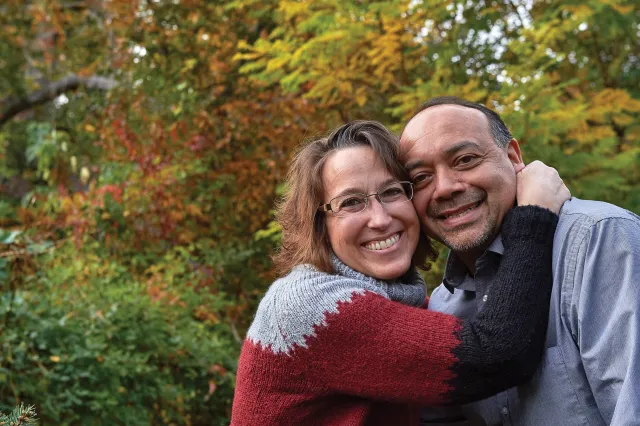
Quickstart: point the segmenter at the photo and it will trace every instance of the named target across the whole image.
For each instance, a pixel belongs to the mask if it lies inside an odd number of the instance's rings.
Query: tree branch
[[[84,77],[73,74],[49,84],[45,87],[32,93],[21,99],[13,100],[6,98],[0,102],[0,105],[6,105],[0,115],[0,127],[15,116],[15,115],[51,101],[61,94],[67,92],[75,90],[80,87],[84,87],[89,90],[101,90],[106,91],[112,89],[118,85],[116,81],[108,77],[98,76]]]

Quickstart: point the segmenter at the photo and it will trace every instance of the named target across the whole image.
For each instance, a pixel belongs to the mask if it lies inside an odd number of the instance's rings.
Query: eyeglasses
[[[406,181],[392,182],[382,188],[375,193],[370,194],[360,193],[354,193],[342,195],[331,199],[329,203],[320,205],[317,210],[324,211],[330,211],[336,216],[342,216],[360,212],[364,210],[368,205],[369,197],[374,196],[382,204],[389,204],[397,202],[402,202],[411,200],[413,196],[413,183]]]

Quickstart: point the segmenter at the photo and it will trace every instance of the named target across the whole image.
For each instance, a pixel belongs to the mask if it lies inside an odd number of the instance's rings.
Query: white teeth
[[[391,237],[385,240],[381,241],[372,242],[365,245],[365,249],[366,248],[370,250],[382,250],[390,247],[394,245],[399,241],[400,235],[401,234],[396,234]]]
[[[459,217],[476,208],[478,206],[474,205],[473,206],[461,212],[451,215],[445,215],[445,219],[447,219]]]

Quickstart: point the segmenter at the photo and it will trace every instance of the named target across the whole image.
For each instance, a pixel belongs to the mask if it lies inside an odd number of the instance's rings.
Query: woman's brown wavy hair
[[[276,218],[282,229],[282,239],[280,248],[273,257],[278,273],[285,274],[295,266],[301,264],[310,264],[322,271],[329,273],[335,272],[330,261],[332,252],[327,232],[325,214],[332,214],[318,211],[318,207],[324,202],[324,190],[322,182],[322,170],[327,157],[334,151],[357,146],[370,146],[384,165],[395,178],[402,181],[410,180],[408,175],[398,160],[399,143],[397,137],[381,124],[374,121],[353,121],[333,130],[329,136],[317,139],[305,145],[295,154],[286,179],[286,191],[282,201],[277,205]],[[429,261],[434,260],[437,254],[430,241],[421,233],[418,247],[413,258],[413,264],[424,270],[430,269]]]

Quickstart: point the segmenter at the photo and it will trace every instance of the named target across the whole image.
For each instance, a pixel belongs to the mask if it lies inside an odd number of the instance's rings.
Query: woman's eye
[[[363,202],[362,199],[356,197],[352,197],[344,200],[341,202],[340,207],[343,208],[352,207],[357,206]]]
[[[405,192],[404,191],[401,187],[393,187],[391,188],[385,189],[380,195],[384,197],[391,197],[399,195]]]

